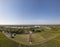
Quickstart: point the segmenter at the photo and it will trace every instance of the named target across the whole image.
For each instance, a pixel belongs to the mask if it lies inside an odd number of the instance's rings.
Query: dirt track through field
[[[57,34],[52,37],[46,40],[46,39],[38,43],[36,43],[36,46],[38,44],[42,44],[46,42],[51,40],[60,35],[60,34]],[[17,41],[11,38],[10,38],[9,34],[3,32],[3,34],[11,40],[16,41],[14,42],[21,43]],[[45,38],[43,36],[40,37]],[[31,44],[34,45],[35,45],[35,44]]]

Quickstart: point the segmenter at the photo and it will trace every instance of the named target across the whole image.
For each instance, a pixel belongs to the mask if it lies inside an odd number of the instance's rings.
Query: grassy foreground
[[[0,47],[18,47],[18,43],[14,42],[15,41],[10,40],[5,36],[4,35],[1,31],[0,33]]]
[[[28,40],[26,38],[28,38],[28,35],[17,35],[15,38],[15,39],[18,39],[17,41],[23,41],[24,44],[20,44],[20,46],[19,47],[60,47],[60,31],[46,31],[46,32],[37,33],[32,35],[33,39],[34,39],[33,45],[28,45],[29,43],[27,42]],[[44,43],[41,43],[41,42],[44,42]],[[23,36],[25,36],[24,38]],[[44,41],[46,41],[45,43]],[[38,45],[37,43],[39,43]],[[19,38],[19,39],[18,38]],[[52,39],[51,38],[52,38]],[[26,40],[25,39],[26,39]],[[27,40],[27,41],[26,40]],[[28,44],[27,43],[28,43]],[[27,45],[26,45],[27,44]]]
[[[22,44],[18,47],[22,46],[23,47],[60,47],[60,35],[57,34],[60,34],[60,33],[54,33],[52,34],[58,35],[54,38],[41,44],[40,42],[40,44],[32,45],[24,45]],[[48,37],[45,36],[46,34],[44,35],[43,33],[44,37],[44,39],[45,37],[47,41],[49,36],[50,38],[50,35],[47,34],[47,35]],[[39,41],[38,39],[37,41]],[[53,36],[54,37],[54,35]],[[52,36],[51,36],[51,37],[52,37]]]

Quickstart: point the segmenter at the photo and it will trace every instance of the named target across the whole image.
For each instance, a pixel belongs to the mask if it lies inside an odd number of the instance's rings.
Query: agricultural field
[[[23,29],[17,29],[15,28],[15,29],[11,29],[9,30],[9,28],[5,30],[8,32],[8,35],[9,33],[11,34],[12,33],[13,34],[13,33],[16,33],[16,35],[13,38],[9,39],[9,37],[5,36],[2,32],[0,32],[0,38],[1,38],[0,41],[1,44],[0,44],[0,47],[60,47],[60,26],[42,26],[38,28],[24,29],[24,28]],[[31,40],[32,40],[32,44],[29,43],[29,36],[30,34],[28,32],[30,30],[32,31],[31,37],[32,39]],[[18,34],[17,31],[19,31]],[[12,41],[11,39],[13,39]],[[10,32],[11,31],[11,33]],[[8,31],[7,30],[8,30]],[[20,31],[19,30],[20,30]],[[15,31],[15,32],[14,32]],[[22,31],[23,31],[23,32]],[[12,32],[13,32],[13,33]],[[26,32],[27,32],[27,33]],[[14,40],[14,41],[13,41]]]

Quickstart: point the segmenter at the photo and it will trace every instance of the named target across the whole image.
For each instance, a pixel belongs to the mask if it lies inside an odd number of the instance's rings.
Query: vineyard
[[[10,28],[0,27],[1,30],[1,32],[0,32],[0,47],[60,47],[60,26],[41,26],[41,27],[34,27],[34,28],[11,28],[9,27]],[[32,31],[32,34],[31,37],[32,39],[31,39],[32,40],[32,44],[29,43],[29,32],[28,31]],[[5,32],[3,33],[3,31]],[[2,31],[2,30],[4,30]],[[5,34],[4,34],[5,33]],[[5,35],[6,34],[6,35]],[[6,36],[7,35],[7,36]]]

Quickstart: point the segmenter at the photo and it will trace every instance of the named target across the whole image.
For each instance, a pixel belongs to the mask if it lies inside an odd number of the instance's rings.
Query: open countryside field
[[[11,40],[10,40],[5,36],[4,35],[4,34],[0,32],[0,47],[18,47],[19,44]]]
[[[38,28],[39,29],[41,30],[41,32],[35,32],[35,33],[32,33],[32,44],[29,44],[29,34],[16,34],[16,36],[14,38],[12,38],[14,41],[11,40],[10,39],[8,39],[8,37],[4,36],[4,34],[2,32],[0,32],[0,47],[60,47],[60,26],[49,26],[49,29],[47,29],[47,26],[42,26]],[[37,28],[34,29],[37,30]],[[14,41],[16,41],[15,43]],[[18,43],[17,43],[18,42]]]
[[[50,40],[60,35],[60,33],[53,33],[43,32],[45,33],[42,32],[40,33],[38,33],[32,34],[32,42],[33,46],[35,44],[40,44]],[[14,39],[15,40],[19,42],[20,43],[28,45],[27,44],[29,45],[29,33],[28,35],[24,34],[20,34],[22,35],[16,35]]]

